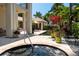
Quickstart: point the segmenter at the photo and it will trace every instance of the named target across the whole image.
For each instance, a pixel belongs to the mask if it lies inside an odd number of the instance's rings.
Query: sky
[[[54,3],[33,3],[32,5],[32,17],[35,17],[33,15],[36,14],[36,11],[42,13],[42,15],[46,15],[44,14],[47,13],[51,8],[53,4]],[[69,4],[68,3],[64,3],[65,6],[69,6]]]

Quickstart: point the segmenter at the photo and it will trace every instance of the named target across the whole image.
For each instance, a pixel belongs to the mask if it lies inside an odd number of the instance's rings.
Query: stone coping
[[[41,36],[36,36],[30,37],[30,38],[32,42],[32,44],[40,44],[47,45],[59,48],[60,49],[67,53],[69,56],[76,56],[76,55],[71,49],[68,44],[64,44],[64,43],[59,44],[54,41],[53,40],[50,36],[45,36],[39,35]],[[0,54],[9,49],[20,46],[25,45],[31,44],[30,43],[28,39],[28,38],[25,39],[26,43],[25,44],[24,39],[11,43],[0,47]]]
[[[46,32],[46,30],[38,30],[34,32],[34,35],[39,35]]]

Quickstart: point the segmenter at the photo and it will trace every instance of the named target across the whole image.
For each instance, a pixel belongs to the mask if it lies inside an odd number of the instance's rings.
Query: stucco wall
[[[4,24],[6,24],[6,20],[4,19],[6,19],[6,15],[5,8],[4,6],[0,6],[0,28],[6,29],[6,25]]]

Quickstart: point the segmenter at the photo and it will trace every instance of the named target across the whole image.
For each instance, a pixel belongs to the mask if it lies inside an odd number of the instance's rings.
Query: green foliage
[[[42,17],[49,22],[50,22],[50,21],[49,17],[54,15],[55,16],[61,16],[62,20],[62,24],[65,20],[67,22],[69,19],[69,11],[70,13],[69,7],[63,5],[65,4],[62,3],[54,3],[56,4],[52,5],[51,9],[47,12],[49,13],[47,13]]]
[[[55,26],[57,27],[54,27],[54,30],[55,32],[59,32],[60,30],[59,26]]]
[[[47,21],[49,24],[49,17],[51,14],[49,12],[47,13],[43,16],[43,19]]]
[[[35,12],[37,13],[33,15],[36,17],[42,18],[42,14],[39,12]]]
[[[52,7],[50,11],[51,12],[53,12],[53,16],[54,15],[57,16],[55,15],[62,16],[66,17],[64,16],[69,14],[69,10],[68,7],[64,6],[63,3],[55,3]]]
[[[59,10],[59,9],[62,10],[62,6],[64,6],[63,3],[56,3],[50,8],[52,9],[48,12],[52,12],[52,11],[57,13]],[[57,10],[58,10],[58,11],[57,12]],[[55,13],[55,15],[56,15],[56,14]]]
[[[50,28],[50,26],[46,25],[48,26],[44,26],[43,29],[45,30],[49,30]]]
[[[72,10],[73,20],[75,21],[79,21],[79,4],[75,3],[73,3]]]
[[[57,36],[55,37],[56,43],[61,43],[62,41],[60,36]]]
[[[77,38],[79,38],[79,21],[78,23],[74,22],[76,23],[73,23],[72,28],[73,35]]]

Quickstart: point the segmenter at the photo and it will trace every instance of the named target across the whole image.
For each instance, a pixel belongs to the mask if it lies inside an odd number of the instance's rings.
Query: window
[[[27,3],[18,3],[17,5],[21,7],[22,8],[27,9],[28,8],[27,4],[28,5]]]

